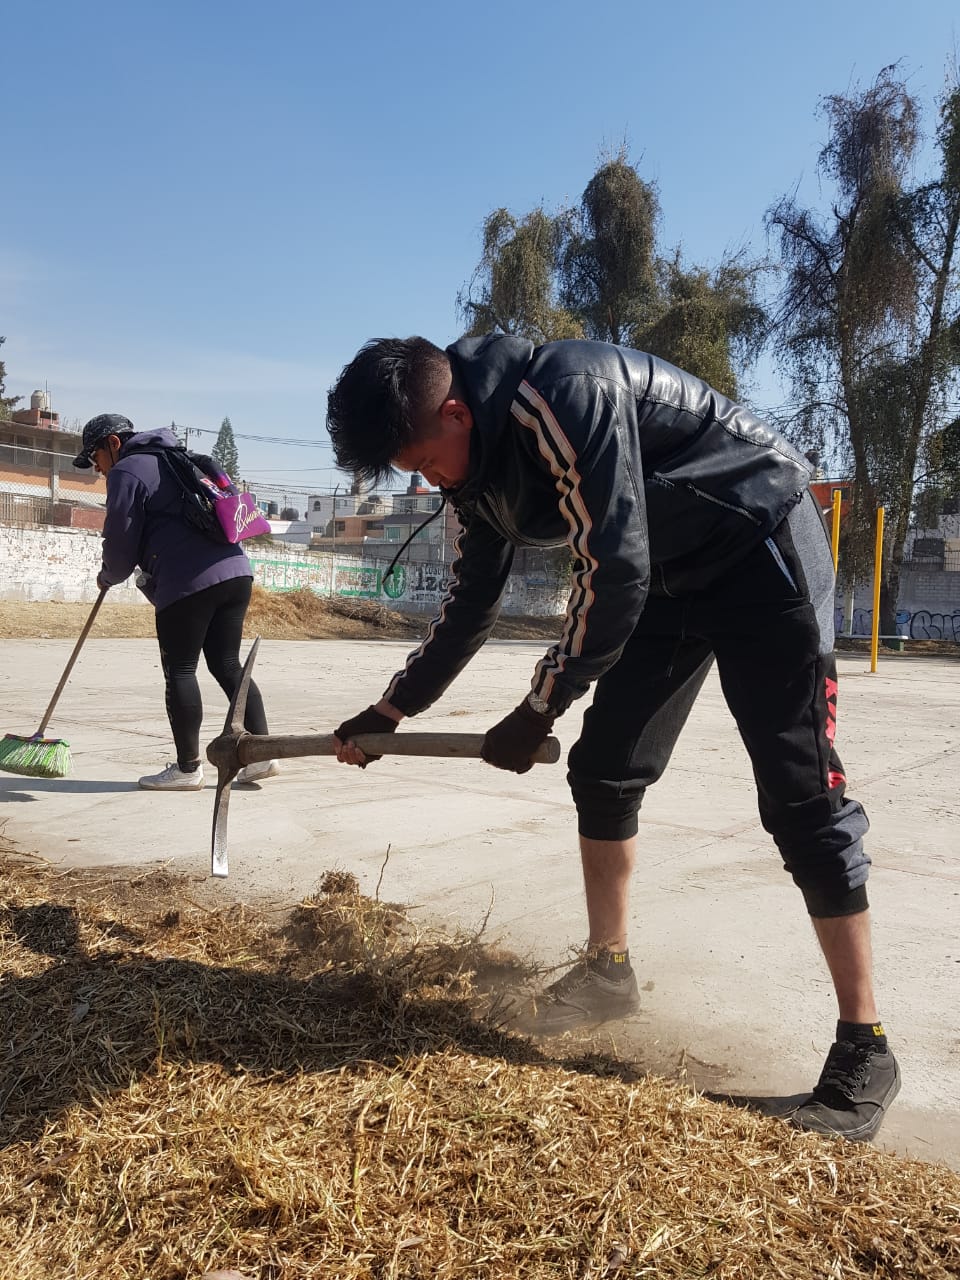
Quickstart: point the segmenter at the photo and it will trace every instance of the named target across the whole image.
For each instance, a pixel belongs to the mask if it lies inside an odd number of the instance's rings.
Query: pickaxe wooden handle
[[[395,755],[435,757],[480,758],[485,735],[481,733],[401,732],[393,733],[375,733],[356,735],[352,740],[368,755]],[[236,748],[237,771],[245,765],[280,758],[335,755],[337,749],[335,735],[310,734],[300,735],[255,735],[244,732],[232,740]],[[534,763],[554,763],[559,759],[560,745],[556,738],[548,738],[533,756]],[[214,760],[210,753],[223,739],[223,735],[208,746],[208,759]]]
[[[252,670],[259,643],[258,636],[247,658],[240,683],[229,708],[223,733],[209,744],[206,757],[219,770],[213,821],[211,875],[222,878],[229,874],[226,840],[230,785],[242,766],[272,759],[336,754],[336,738],[332,735],[251,735],[242,728]],[[398,755],[430,757],[480,758],[484,734],[426,732],[359,734],[353,741],[366,753],[372,755]],[[560,757],[560,742],[550,736],[533,756],[534,763],[555,763]]]

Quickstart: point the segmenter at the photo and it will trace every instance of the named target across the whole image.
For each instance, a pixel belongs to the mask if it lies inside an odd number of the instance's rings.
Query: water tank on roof
[[[31,396],[31,409],[45,412],[50,410],[50,398],[45,390],[34,390]]]

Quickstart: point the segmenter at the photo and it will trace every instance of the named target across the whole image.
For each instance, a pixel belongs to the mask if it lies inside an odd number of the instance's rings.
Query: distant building
[[[82,445],[79,433],[61,429],[59,414],[52,410],[47,392],[37,390],[32,393],[30,407],[12,412],[7,419],[0,419],[0,518],[15,523],[42,523],[101,529],[104,520],[105,488],[103,477],[93,470],[78,470],[71,463]]]
[[[389,558],[413,531],[443,504],[442,494],[424,484],[419,473],[412,473],[406,491],[385,495],[367,492],[359,481],[353,484],[349,492],[309,496],[307,518],[311,532],[310,546],[319,549],[353,555],[375,555],[378,559]],[[454,511],[449,506],[442,516],[416,534],[404,557],[412,562],[432,562],[450,561],[454,540],[461,530]]]
[[[820,470],[817,477],[810,481],[809,488],[817,500],[824,515],[829,523],[832,517],[834,495],[838,490],[841,498],[840,507],[841,523],[849,512],[852,498],[852,484],[850,480],[822,478],[824,474]]]

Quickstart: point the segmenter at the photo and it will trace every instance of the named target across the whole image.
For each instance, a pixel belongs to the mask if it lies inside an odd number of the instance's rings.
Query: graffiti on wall
[[[344,597],[375,598],[381,594],[381,572],[376,566],[362,565],[338,565],[333,568],[333,593]]]
[[[903,637],[913,639],[949,640],[960,644],[960,609],[947,613],[922,610],[911,612],[900,610],[896,616],[896,633]],[[872,635],[873,609],[857,608],[853,610],[851,629],[849,633],[844,630],[843,608],[835,610],[835,628],[838,635],[849,635],[859,638],[868,638]]]
[[[439,603],[445,593],[449,574],[446,566],[439,564],[422,564],[410,567],[407,585],[407,597],[415,601],[426,603]]]
[[[305,589],[311,589],[318,592],[326,592],[329,588],[329,569],[325,562],[307,562],[276,558],[269,559],[251,555],[250,559],[254,572],[254,581],[260,586],[269,591],[278,592],[289,592]]]
[[[284,592],[307,589],[323,595],[382,600],[420,612],[437,608],[445,595],[450,578],[450,566],[436,563],[397,565],[389,575],[385,575],[385,567],[346,559],[333,563],[326,557],[308,561],[291,558],[265,557],[250,554],[256,583],[269,591]],[[545,615],[562,614],[565,596],[556,584],[552,584],[540,575],[510,575],[505,590],[505,612]]]

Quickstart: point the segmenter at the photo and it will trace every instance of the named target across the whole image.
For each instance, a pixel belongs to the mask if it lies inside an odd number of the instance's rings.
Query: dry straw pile
[[[204,905],[201,886],[160,873],[132,880],[105,873],[65,873],[7,858],[0,865],[0,1275],[21,1280],[198,1280],[206,1271],[234,1269],[249,1280],[560,1277],[860,1278],[897,1276],[909,1280],[960,1276],[960,1178],[947,1170],[821,1140],[599,1057],[553,1057],[497,1029],[474,975],[493,958],[475,940],[417,936],[401,912],[362,898],[349,875],[328,874],[318,895],[288,914]]]

